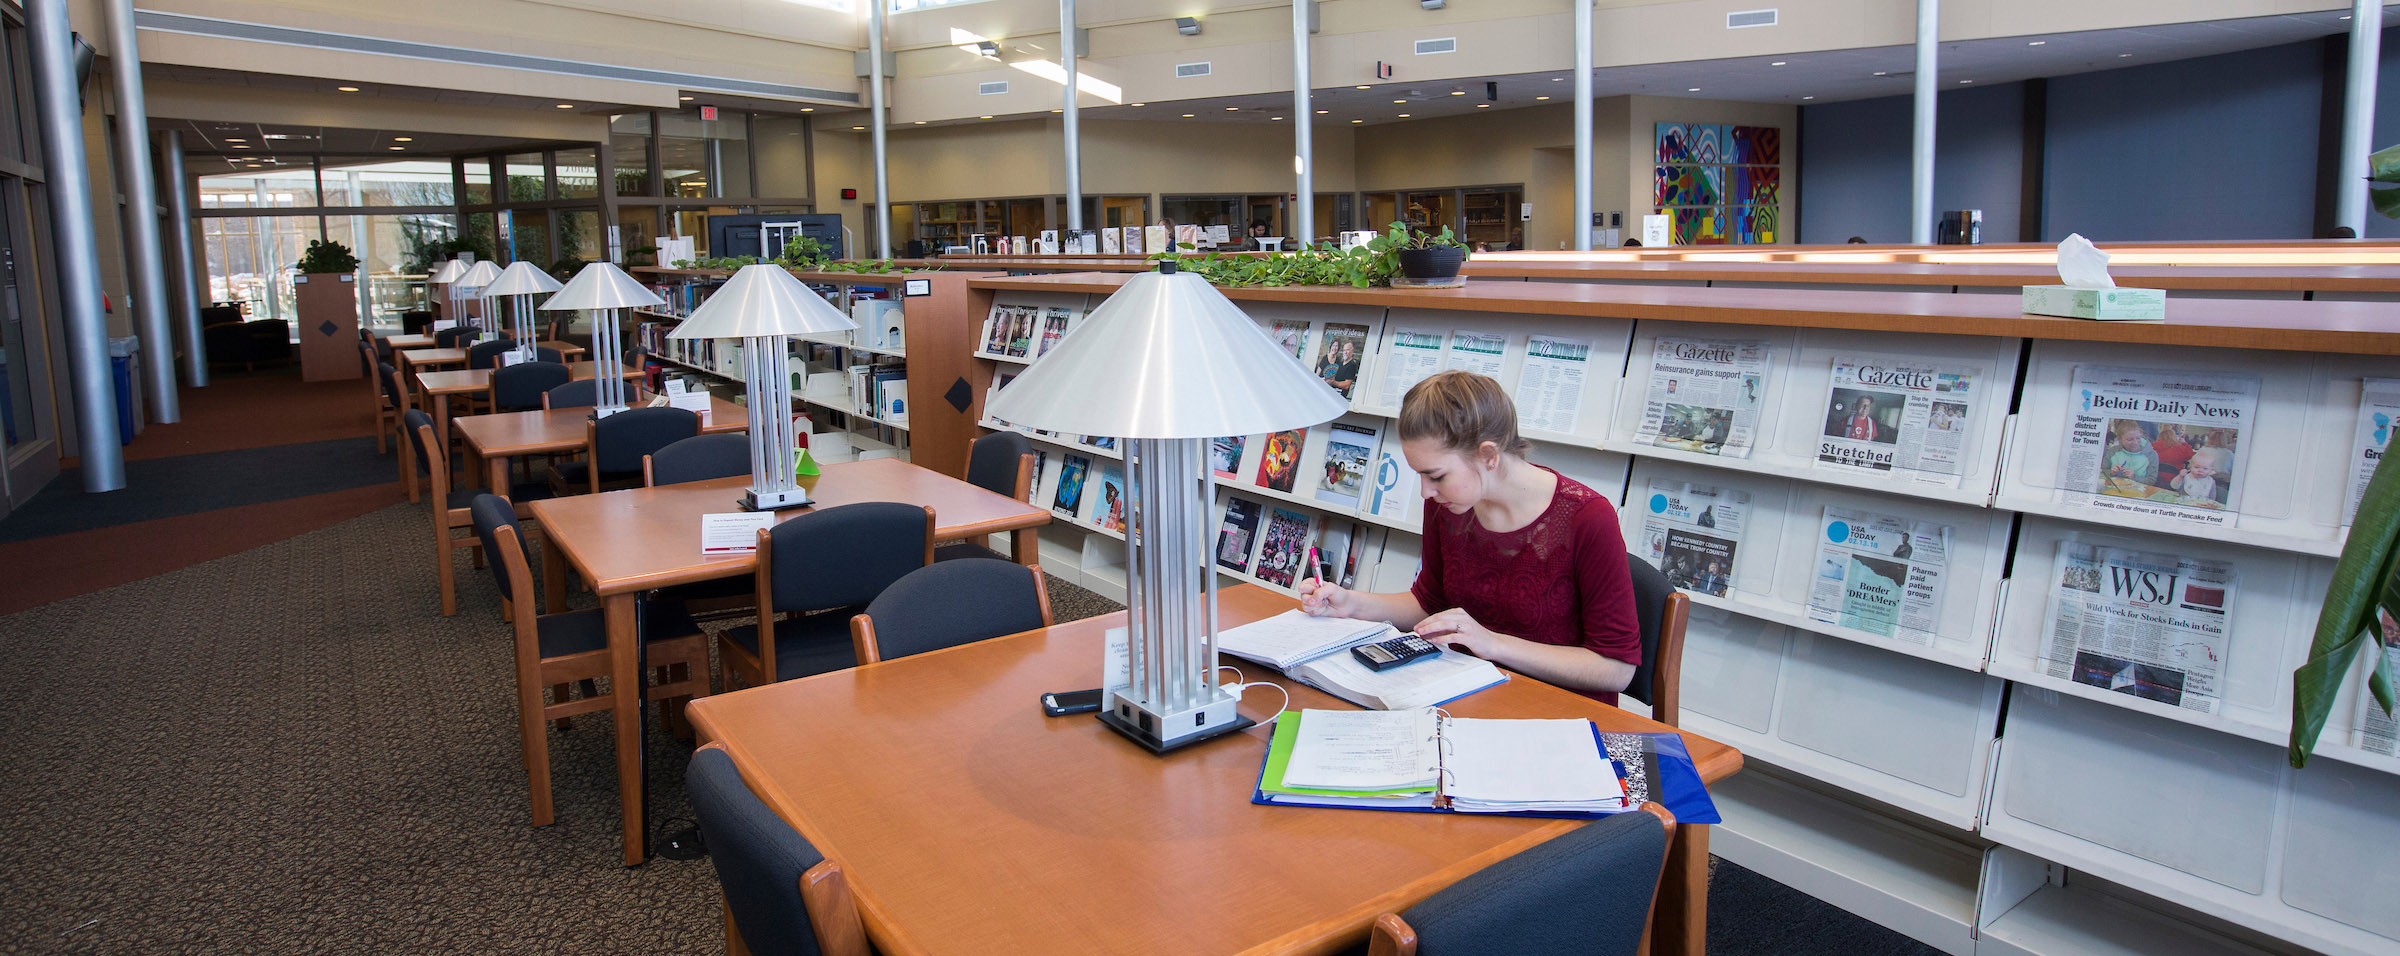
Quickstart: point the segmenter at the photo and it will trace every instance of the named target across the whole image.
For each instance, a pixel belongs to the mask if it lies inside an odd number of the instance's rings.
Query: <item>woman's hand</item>
[[[1312,575],[1299,583],[1298,590],[1303,611],[1311,616],[1352,617],[1360,616],[1359,602],[1356,594],[1332,583],[1319,580]]]
[[[1416,625],[1415,632],[1421,637],[1438,645],[1455,645],[1465,652],[1490,660],[1501,637],[1482,625],[1463,609],[1451,608],[1426,617]]]

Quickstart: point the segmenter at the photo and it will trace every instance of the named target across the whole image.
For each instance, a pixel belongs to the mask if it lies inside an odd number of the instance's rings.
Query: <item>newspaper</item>
[[[1378,408],[1398,410],[1407,391],[1420,381],[1441,370],[1444,335],[1439,331],[1399,328],[1394,330],[1386,360],[1384,380],[1378,398]]]
[[[1534,335],[1529,338],[1527,354],[1514,398],[1523,427],[1554,433],[1572,434],[1577,423],[1592,345],[1591,341]]]
[[[2376,701],[2373,695],[2362,688],[2356,696],[2358,712],[2354,722],[2353,745],[2370,752],[2389,756],[2400,752],[2400,714],[2387,714]],[[2384,662],[2387,667],[2400,668],[2400,642],[2383,648]],[[2396,637],[2394,623],[2387,613],[2383,618],[2386,638]]]
[[[1808,596],[1808,618],[1922,646],[1930,646],[1937,635],[1950,527],[1872,512],[1826,507],[1823,512],[1817,567]]]
[[[1652,361],[1642,422],[1635,437],[1635,441],[1712,455],[1747,457],[1755,441],[1770,349],[1766,340],[1714,340],[1660,336]]]
[[[1834,362],[1825,423],[1817,455],[1819,464],[1879,471],[1906,471],[1922,481],[1956,487],[1960,482],[1969,443],[1973,385],[1981,368],[1837,358]]]
[[[1651,480],[1641,534],[1647,559],[1665,575],[1671,585],[1683,590],[1724,598],[1731,588],[1735,557],[1741,538],[1749,497],[1746,492],[1674,481]]]
[[[1451,370],[1464,370],[1496,379],[1500,377],[1503,368],[1507,338],[1503,335],[1462,331],[1454,331],[1450,338],[1447,368]]]
[[[2078,366],[2074,373],[2073,395],[2058,484],[2058,500],[2133,514],[2178,517],[2213,526],[2230,526],[2237,510],[2244,433],[2255,414],[2260,382],[2256,377],[2197,371]]]
[[[2229,641],[2228,621],[2236,590],[2237,571],[2229,562],[2131,550],[2069,539],[2061,542],[2055,565],[2053,597],[2042,659],[2036,663],[2050,676],[2205,713],[2217,712]]]
[[[2371,379],[2365,380],[2351,453],[2352,466],[2348,493],[2341,523],[2346,526],[2353,522],[2367,486],[2388,447],[2395,422],[2400,420],[2400,379]]]

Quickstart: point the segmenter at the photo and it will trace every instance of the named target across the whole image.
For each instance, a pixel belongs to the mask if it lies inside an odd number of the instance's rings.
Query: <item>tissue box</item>
[[[2103,320],[2162,321],[2164,316],[2165,291],[2160,289],[2122,287],[2102,289],[2078,288],[2060,285],[2023,286],[2022,295],[2022,311],[2026,313]]]

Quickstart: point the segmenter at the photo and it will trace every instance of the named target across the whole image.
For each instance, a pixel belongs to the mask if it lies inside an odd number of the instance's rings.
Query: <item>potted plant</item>
[[[296,271],[309,275],[332,273],[348,274],[357,271],[360,261],[345,244],[322,240],[312,240],[296,265]]]
[[[1393,237],[1399,241],[1398,262],[1400,273],[1407,281],[1401,284],[1416,286],[1435,286],[1459,283],[1459,272],[1469,252],[1446,225],[1436,234],[1411,228],[1404,223],[1396,222],[1392,224]]]

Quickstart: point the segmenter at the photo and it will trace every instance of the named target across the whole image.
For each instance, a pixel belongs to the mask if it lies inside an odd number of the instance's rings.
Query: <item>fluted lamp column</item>
[[[1349,408],[1342,396],[1296,363],[1227,298],[1198,274],[1177,271],[1169,260],[1156,272],[1135,275],[1091,313],[1087,320],[995,397],[986,411],[991,418],[1062,433],[1116,436],[1124,438],[1132,509],[1129,542],[1130,686],[1116,693],[1098,716],[1113,729],[1160,753],[1252,725],[1216,680],[1216,576],[1209,549],[1215,491],[1202,444],[1212,437],[1266,433],[1311,426],[1336,418]]]
[[[443,318],[454,323],[462,322],[461,309],[462,299],[458,282],[470,268],[468,263],[454,258],[441,263],[429,277],[429,284],[441,286],[441,295],[446,307]]]
[[[799,441],[793,416],[788,339],[797,336],[855,329],[857,323],[810,290],[783,267],[772,264],[754,264],[743,267],[667,336],[672,339],[743,339],[753,480],[743,504],[752,510],[777,510],[811,503],[794,475]]]
[[[507,267],[483,292],[488,299],[507,299],[509,325],[516,347],[517,362],[533,362],[538,355],[532,305],[528,296],[559,291],[563,287],[560,282],[529,262],[521,260]]]
[[[463,296],[476,299],[478,303],[476,316],[471,326],[478,331],[477,339],[482,338],[481,333],[494,331],[493,301],[486,290],[501,274],[501,269],[489,260],[481,260],[473,263],[459,279],[457,284]]]
[[[593,418],[602,418],[625,409],[626,401],[622,362],[621,325],[622,309],[663,306],[663,300],[613,263],[602,261],[588,264],[541,306],[541,310],[589,310],[592,315],[592,349],[598,396]]]

